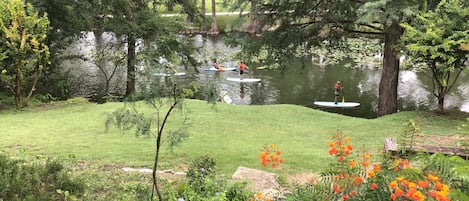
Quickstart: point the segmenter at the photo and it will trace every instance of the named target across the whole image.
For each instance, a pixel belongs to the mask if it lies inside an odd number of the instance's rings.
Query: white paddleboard
[[[173,75],[178,76],[182,76],[187,74],[185,72],[181,72],[179,73],[170,74],[164,73],[156,73],[153,75],[160,76],[166,76],[164,77],[168,76],[172,76]]]
[[[242,78],[244,79],[236,78],[225,78],[229,81],[242,82],[259,82],[262,80],[258,78]]]
[[[217,69],[213,67],[209,68],[204,68],[204,71],[233,71],[237,69],[233,67],[222,67],[221,69]]]
[[[336,102],[322,101],[315,101],[314,104],[321,107],[332,107],[347,108],[351,108],[360,106],[360,103],[354,102],[337,102],[337,104],[334,103]]]

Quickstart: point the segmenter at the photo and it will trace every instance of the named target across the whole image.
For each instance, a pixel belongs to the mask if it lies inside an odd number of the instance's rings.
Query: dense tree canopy
[[[434,11],[425,12],[417,16],[417,22],[412,25],[408,23],[402,24],[406,31],[403,36],[402,41],[407,48],[411,56],[413,56],[416,62],[424,63],[431,71],[433,84],[433,93],[438,99],[438,111],[443,113],[445,95],[448,94],[462,72],[468,66],[464,64],[469,58],[469,52],[461,48],[461,44],[465,44],[469,42],[469,2],[461,0],[443,0]]]
[[[40,16],[33,8],[31,4],[25,6],[21,0],[13,0],[11,1],[4,1],[0,2],[0,53],[0,68],[1,72],[0,79],[6,86],[14,96],[16,107],[23,107],[27,105],[30,98],[35,90],[36,85],[43,69],[48,65],[49,49],[45,42],[47,38],[47,34],[49,27],[49,21],[46,14]]]

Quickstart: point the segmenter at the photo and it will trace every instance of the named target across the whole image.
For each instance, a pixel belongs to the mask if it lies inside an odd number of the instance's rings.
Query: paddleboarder
[[[225,70],[219,65],[221,64],[218,64],[217,60],[214,60],[214,68],[218,70],[219,71]]]
[[[341,93],[343,88],[341,82],[339,81],[337,81],[334,86],[334,92],[335,96],[334,101],[335,103],[333,104],[338,104],[339,97]]]
[[[240,73],[239,71],[240,75],[240,79],[242,80],[243,78],[244,70],[249,68],[243,63],[245,62],[241,61],[239,65],[239,67]]]

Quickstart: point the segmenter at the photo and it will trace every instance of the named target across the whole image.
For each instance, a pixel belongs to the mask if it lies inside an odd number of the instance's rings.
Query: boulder
[[[240,166],[232,176],[230,181],[239,182],[244,182],[244,181],[248,183],[248,187],[254,191],[264,193],[268,191],[272,191],[274,189],[280,189],[280,185],[277,180],[277,178],[278,178],[276,174],[264,171]]]

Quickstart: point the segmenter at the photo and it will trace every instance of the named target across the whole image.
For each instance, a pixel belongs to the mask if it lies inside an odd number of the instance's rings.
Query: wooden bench
[[[460,156],[467,159],[469,158],[469,145],[459,146],[455,144],[430,144],[429,141],[423,140],[416,138],[416,140],[412,146],[399,146],[396,139],[392,138],[385,138],[384,147],[384,151],[388,152],[394,155],[399,154],[403,151],[416,152],[426,152],[431,154],[438,153],[446,155],[455,155]],[[429,138],[434,137],[436,141],[437,141],[443,138],[448,138],[448,136],[425,136],[425,138]],[[469,140],[464,142],[469,143]]]

